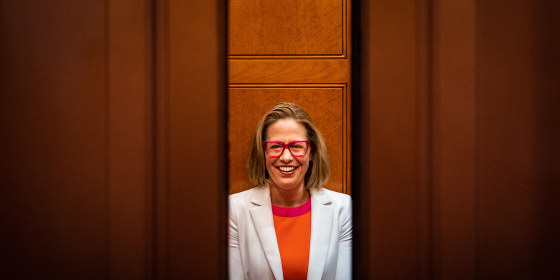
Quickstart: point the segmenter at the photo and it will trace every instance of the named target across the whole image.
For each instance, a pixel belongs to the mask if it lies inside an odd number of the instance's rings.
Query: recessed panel
[[[336,86],[307,88],[303,87],[230,87],[229,92],[229,116],[228,120],[229,132],[228,138],[229,142],[229,171],[230,193],[236,193],[254,187],[248,180],[248,173],[247,162],[253,137],[258,121],[272,106],[280,102],[293,102],[307,111],[322,134],[326,142],[331,168],[331,175],[326,188],[340,192],[345,192],[346,172],[346,115],[346,87],[342,86]]]
[[[229,23],[228,27],[229,47],[229,54],[246,56],[255,55],[260,56],[289,55],[343,55],[345,21],[347,17],[344,16],[346,1],[342,0],[265,0],[229,0]]]
[[[299,83],[348,83],[350,80],[350,65],[349,60],[345,59],[242,59],[230,59],[228,68],[229,72],[229,82],[233,84],[238,83],[272,83],[276,84]]]

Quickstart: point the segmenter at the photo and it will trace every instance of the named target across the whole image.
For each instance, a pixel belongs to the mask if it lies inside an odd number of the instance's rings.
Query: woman
[[[351,279],[351,242],[352,236],[351,201],[350,196],[321,188],[329,177],[329,164],[324,140],[307,113],[295,104],[279,103],[273,107],[260,121],[257,127],[249,160],[249,178],[257,187],[243,192],[231,195],[229,199],[229,267],[230,279]]]

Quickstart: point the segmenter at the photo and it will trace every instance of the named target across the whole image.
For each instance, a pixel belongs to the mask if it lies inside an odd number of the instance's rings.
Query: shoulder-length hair
[[[323,138],[308,114],[303,109],[296,105],[291,103],[278,103],[271,108],[262,118],[259,122],[256,129],[248,162],[249,178],[252,183],[257,186],[269,183],[269,175],[266,169],[265,153],[262,143],[265,140],[267,129],[273,123],[281,119],[291,118],[305,127],[307,132],[307,137],[310,142],[310,146],[311,158],[308,171],[305,176],[305,180],[304,184],[307,189],[315,188],[324,186],[328,179],[330,171],[327,149]]]

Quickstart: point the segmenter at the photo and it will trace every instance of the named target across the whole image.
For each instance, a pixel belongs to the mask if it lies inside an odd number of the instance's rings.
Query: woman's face
[[[287,146],[279,157],[273,158],[265,154],[267,170],[270,176],[271,183],[278,188],[286,190],[292,190],[300,188],[304,188],[304,181],[305,175],[309,167],[310,156],[311,152],[310,147],[304,157],[293,157]],[[282,142],[286,144],[293,141],[302,141],[307,140],[307,132],[304,126],[290,118],[278,120],[269,126],[266,132],[266,141],[273,141]]]

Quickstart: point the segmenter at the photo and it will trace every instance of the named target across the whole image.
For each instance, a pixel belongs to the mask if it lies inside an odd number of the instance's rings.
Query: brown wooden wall
[[[0,133],[0,241],[1,279],[175,279],[225,279],[227,174],[225,9],[223,1],[107,1],[2,1],[0,24]],[[558,279],[560,220],[558,125],[559,30],[556,20],[559,7],[555,1],[354,1],[354,30],[352,110],[352,194],[355,205],[355,279]]]
[[[256,126],[261,117],[274,105],[279,102],[289,102],[297,104],[307,111],[325,138],[331,169],[329,180],[324,187],[340,192],[350,193],[350,156],[351,100],[350,96],[351,80],[350,22],[351,0],[334,0],[320,1],[310,0],[262,1],[230,0],[228,8],[228,36],[229,80],[228,105],[229,177],[230,194],[253,188],[248,178],[247,160]]]
[[[225,278],[226,161],[225,92],[226,65],[225,36],[225,5],[219,1],[144,1],[113,0],[109,1],[1,1],[1,90],[0,103],[2,152],[0,180],[1,234],[1,258],[0,279],[168,279]]]
[[[362,64],[354,66],[354,86],[359,88],[353,97],[355,116],[353,155],[353,196],[356,208],[355,223],[356,230],[355,263],[358,278],[387,279],[556,279],[560,274],[556,266],[560,258],[560,214],[557,206],[560,202],[559,150],[557,146],[560,101],[558,95],[560,30],[554,19],[560,9],[555,1],[468,1],[361,1],[360,37],[361,52],[354,52],[354,59]]]
[[[106,7],[100,2],[83,3],[78,7],[66,7],[65,3],[54,4],[38,1],[30,8],[29,3],[2,1],[2,50],[1,54],[2,76],[1,114],[2,124],[2,184],[2,273],[8,278],[39,278],[43,275],[55,275],[65,278],[79,278],[85,275],[101,278],[107,275],[110,261],[107,255],[110,240],[109,195],[108,188],[112,179],[108,173],[110,155],[107,139],[112,120],[108,116],[106,91],[109,86],[107,72],[109,58],[105,52],[106,39],[104,16]],[[138,148],[146,139],[139,138],[140,142],[131,145],[131,149]],[[129,200],[142,199],[137,194]],[[141,197],[142,185],[136,185],[139,189]],[[141,221],[138,230],[143,230]]]

